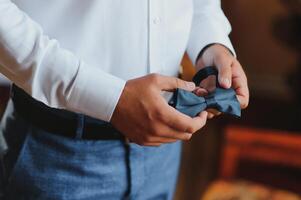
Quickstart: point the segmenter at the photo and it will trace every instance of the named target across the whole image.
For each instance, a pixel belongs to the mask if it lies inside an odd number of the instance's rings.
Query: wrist
[[[207,45],[200,51],[200,52],[197,57],[196,62],[197,63],[203,56],[206,52],[207,51],[211,49],[221,49],[225,50],[231,54],[233,57],[234,55],[234,53],[226,46],[220,43],[211,43]]]
[[[207,66],[214,66],[216,58],[222,55],[229,57],[234,57],[234,56],[231,50],[222,44],[218,43],[212,43],[203,48],[198,57],[196,61],[196,69],[199,70]]]
[[[202,49],[201,50],[198,55],[196,59],[196,64],[199,60],[203,55],[206,50],[212,46],[217,44],[219,43],[211,43],[207,45]]]

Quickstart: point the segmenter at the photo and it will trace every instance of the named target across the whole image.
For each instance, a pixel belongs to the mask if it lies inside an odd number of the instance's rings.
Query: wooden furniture
[[[181,67],[182,65],[180,72],[181,78],[184,80],[191,81],[192,79],[192,78],[196,72],[195,68],[192,63],[187,53],[185,53],[181,63]]]
[[[296,132],[292,132],[276,130],[266,129],[249,128],[241,126],[227,126],[225,129],[225,136],[222,151],[222,155],[219,179],[211,183],[207,190],[201,199],[204,200],[266,200],[301,200],[301,180],[296,180],[297,187],[294,188],[294,192],[285,189],[291,189],[285,185],[277,187],[270,187],[272,181],[270,180],[265,184],[258,182],[250,181],[249,179],[243,180],[238,171],[242,170],[241,161],[250,161],[256,164],[254,166],[264,163],[274,167],[276,166],[289,167],[300,169],[299,174],[301,171],[301,135]],[[269,171],[263,172],[260,168],[255,169],[255,176],[267,176],[263,173],[269,173]],[[285,180],[279,179],[285,184]],[[298,174],[293,174],[297,177],[298,177]],[[281,173],[279,170],[277,173]]]
[[[232,182],[224,181],[217,181],[212,184],[204,195],[201,200],[301,200],[301,196],[297,194],[288,191],[282,190],[277,189],[265,186],[266,185],[259,184],[243,181],[236,181]]]
[[[260,161],[266,163],[295,167],[301,169],[301,134],[286,131],[258,129],[254,128],[248,128],[236,126],[228,126],[225,130],[225,141],[224,143],[222,159],[220,171],[220,177],[228,179],[231,178],[235,178],[238,165],[238,162],[243,159],[245,160]]]

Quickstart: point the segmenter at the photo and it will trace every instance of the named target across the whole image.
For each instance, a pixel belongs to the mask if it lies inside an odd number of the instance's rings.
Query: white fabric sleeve
[[[188,55],[189,55],[193,63],[195,63],[198,55],[204,47],[206,47],[208,44],[217,43],[221,44],[225,46],[235,55],[234,49],[229,38],[229,35],[231,31],[231,26],[225,15],[221,8],[221,4],[220,0],[194,0],[194,11],[192,25],[191,29],[190,36],[187,48]]]
[[[125,85],[125,81],[109,74],[95,67],[86,65],[85,62],[76,57],[72,52],[60,47],[59,42],[45,35],[41,27],[13,3],[9,0],[0,0],[0,72],[17,85],[33,97],[51,107],[58,108],[63,108],[68,110],[85,114],[102,120],[109,121]]]

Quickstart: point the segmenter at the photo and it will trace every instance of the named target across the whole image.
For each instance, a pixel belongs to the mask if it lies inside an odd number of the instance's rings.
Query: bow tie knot
[[[236,96],[236,92],[231,88],[227,89],[222,88],[217,85],[216,89],[214,91],[203,97],[198,96],[192,92],[181,89],[177,89],[174,93],[172,98],[169,104],[181,112],[192,117],[196,116],[201,112],[209,108],[212,108],[224,113],[239,117],[241,116],[241,112],[240,105],[238,101]],[[217,75],[217,73],[214,68],[208,67],[200,70],[194,78],[194,82],[198,85],[200,81],[201,81],[207,77],[212,74]]]
[[[204,97],[206,105],[206,108],[214,108],[215,107],[217,103],[214,95],[210,94]]]

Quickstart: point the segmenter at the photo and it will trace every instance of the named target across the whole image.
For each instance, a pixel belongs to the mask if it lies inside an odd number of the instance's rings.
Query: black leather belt
[[[26,120],[41,129],[51,133],[71,138],[83,139],[88,140],[124,140],[124,136],[116,129],[109,123],[104,121],[95,119],[88,116],[76,113],[61,109],[57,109],[51,108],[33,98],[20,88],[13,84],[11,94],[14,105],[17,113]]]

